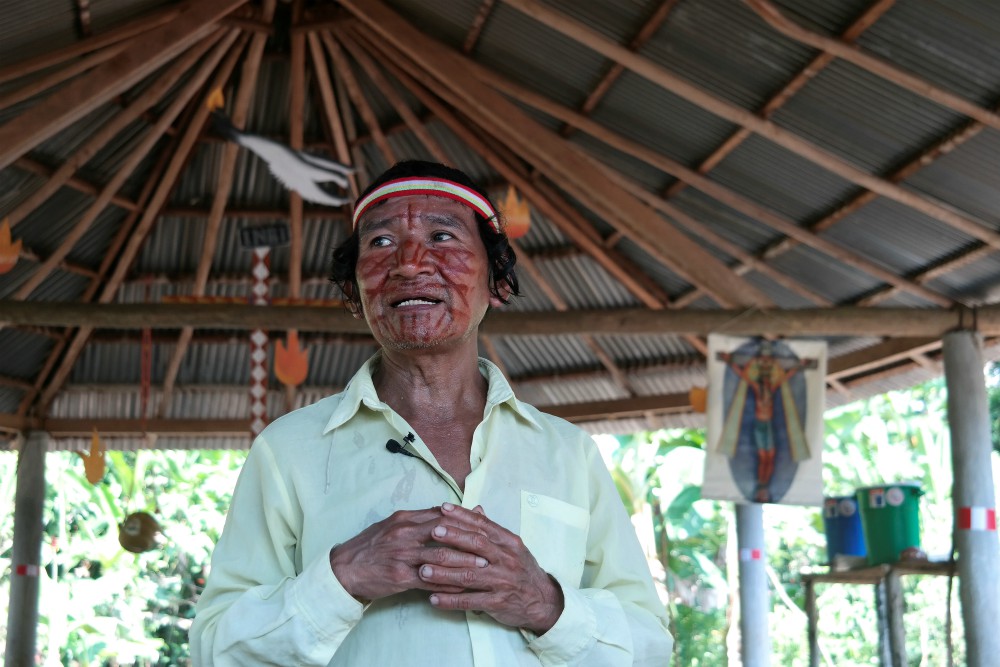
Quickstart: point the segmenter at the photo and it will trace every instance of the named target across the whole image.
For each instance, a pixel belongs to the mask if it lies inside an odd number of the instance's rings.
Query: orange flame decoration
[[[274,372],[278,379],[287,386],[296,386],[304,382],[308,373],[308,351],[302,349],[299,342],[297,331],[292,330],[287,333],[287,346],[280,340],[276,341],[274,360]]]
[[[207,108],[211,111],[224,107],[225,103],[225,99],[221,87],[220,88],[216,88],[211,91],[206,101]]]
[[[693,411],[697,413],[705,413],[707,408],[707,390],[705,387],[695,386],[689,390],[689,400]]]
[[[0,274],[8,272],[14,267],[19,257],[22,245],[22,240],[12,242],[9,218],[5,218],[0,225]]]
[[[506,233],[509,239],[516,239],[522,237],[528,232],[531,223],[530,216],[530,208],[526,200],[521,199],[511,184],[508,189],[505,197],[501,205],[506,224]]]
[[[105,473],[105,467],[104,446],[100,439],[96,428],[94,428],[92,436],[90,450],[88,454],[81,452],[76,453],[83,459],[86,479],[92,484],[96,484],[101,481]]]

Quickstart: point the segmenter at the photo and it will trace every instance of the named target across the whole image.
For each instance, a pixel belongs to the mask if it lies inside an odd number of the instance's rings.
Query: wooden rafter
[[[234,143],[227,143],[223,148],[209,217],[204,230],[202,250],[198,263],[192,294],[196,296],[204,296],[224,213],[235,176],[235,167],[240,146]],[[232,106],[231,121],[236,128],[245,127],[259,72],[261,60],[267,39],[266,34],[253,33],[241,71],[239,87]],[[157,415],[163,417],[169,408],[175,382],[194,330],[190,327],[184,327],[165,370],[161,400]],[[273,19],[275,0],[266,0],[263,9],[263,19],[268,22]]]
[[[290,37],[291,45],[289,57],[290,81],[289,110],[289,146],[295,150],[302,150],[304,142],[304,124],[306,109],[305,101],[306,81],[306,34],[299,32],[293,32]],[[289,252],[288,290],[290,297],[297,298],[301,297],[303,258],[303,202],[301,196],[293,190],[289,190],[289,232],[290,237]],[[285,412],[291,411],[296,406],[296,387],[292,385],[285,385]],[[292,24],[296,25],[302,21],[303,0],[295,0],[292,7]],[[289,328],[287,336],[297,335],[297,331]]]
[[[467,55],[472,53],[481,35],[487,21],[493,10],[496,0],[482,0],[475,16],[466,35],[462,48],[463,53]]]
[[[9,108],[33,97],[89,70],[117,55],[125,48],[126,44],[118,43],[95,52],[79,60],[75,61],[56,71],[25,84],[0,97],[0,110]]]
[[[647,19],[626,46],[630,51],[637,52],[651,39],[665,22],[679,0],[662,0],[654,12]],[[624,66],[619,63],[613,63],[605,72],[580,106],[579,111],[582,115],[589,116],[610,90],[612,86],[625,71]],[[572,125],[564,124],[560,131],[563,136],[569,136],[573,130]]]
[[[99,66],[60,89],[57,95],[52,95],[0,127],[0,170],[32,148],[73,123],[138,82],[215,30],[217,20],[247,0],[202,0],[187,5],[182,14],[153,33],[141,39],[133,39],[128,47],[111,60]]]
[[[928,301],[940,305],[950,303],[949,299],[925,287],[889,271],[844,246],[801,227],[793,221],[765,206],[761,205],[694,170],[647,147],[610,130],[593,121],[563,106],[506,79],[484,68],[477,68],[479,77],[506,94],[553,117],[569,122],[582,131],[610,146],[685,181],[695,188],[737,211],[810,247]]]
[[[394,86],[382,73],[378,66],[358,44],[348,36],[338,33],[338,37],[365,73],[402,119],[406,127],[415,135],[434,158],[444,163],[449,162],[449,157],[439,143],[434,139],[421,121],[416,116],[396,90]],[[385,136],[384,130],[379,128],[380,135]]]
[[[494,335],[575,335],[688,334],[730,333],[734,335],[854,335],[904,337],[939,337],[954,329],[974,329],[987,336],[1000,336],[1000,304],[971,309],[909,308],[867,308],[852,306],[795,309],[667,310],[656,311],[640,308],[609,310],[582,310],[570,312],[494,312],[483,324],[483,332]],[[365,333],[367,325],[344,310],[320,306],[277,306],[270,308],[238,304],[83,304],[77,303],[0,300],[0,324],[40,326],[89,326],[103,328],[141,329],[145,327],[174,329],[178,327],[230,329],[270,328],[277,313],[299,324],[299,330],[348,334]]]
[[[106,304],[112,300],[142,246],[160,211],[172,190],[208,117],[209,109],[204,103],[211,93],[207,93],[202,103],[195,111],[172,156],[132,233],[128,238],[119,255],[113,256],[117,261],[98,298],[99,303]],[[199,86],[219,66],[209,90],[222,86],[229,77],[248,39],[244,37],[238,39],[234,48],[232,40],[237,38],[238,31],[231,31],[229,36],[216,48],[199,68],[195,78],[200,79]],[[40,397],[41,413],[47,408],[68,376],[93,329],[81,323],[77,323],[81,328],[77,331],[59,367]]]
[[[204,54],[223,35],[218,32],[197,44],[186,54],[173,63],[139,96],[94,132],[85,143],[63,162],[39,188],[7,215],[10,224],[15,227],[34,210],[46,201],[70,180],[80,168],[88,162],[104,146],[161,99]],[[108,189],[106,184],[93,194]]]
[[[855,44],[821,35],[803,27],[788,18],[769,0],[743,0],[751,8],[773,28],[788,37],[851,63],[917,95],[958,113],[969,117],[995,129],[1000,129],[1000,115],[965,99],[866,52]]]
[[[14,292],[15,298],[26,299],[51,273],[82,237],[109,203],[111,198],[122,186],[163,135],[166,130],[187,104],[194,97],[201,82],[194,78],[178,93],[157,122],[133,148],[129,155],[120,164],[115,174],[104,187],[96,199],[81,216],[70,230],[62,235],[60,244],[23,284]],[[185,64],[189,67],[195,63],[199,57],[207,51],[211,44],[196,47],[184,57]],[[166,91],[165,87],[160,90],[161,94]]]
[[[758,114],[763,118],[768,119],[781,108],[800,90],[834,60],[829,54],[821,53],[803,68],[759,109]],[[896,0],[877,0],[862,13],[841,35],[842,39],[849,42],[855,40],[895,4]],[[706,174],[713,169],[728,155],[752,135],[751,130],[741,127],[724,141],[706,158],[697,167],[698,172]],[[688,185],[684,180],[678,180],[666,189],[665,195],[669,197],[675,196]]]
[[[38,71],[46,69],[150,31],[173,20],[183,11],[184,5],[170,5],[100,34],[74,43],[63,48],[50,51],[30,59],[0,68],[0,83],[5,83]]]
[[[799,156],[816,164],[846,180],[913,209],[956,229],[995,248],[1000,248],[1000,235],[986,222],[858,168],[840,157],[800,136],[727,101],[699,87],[645,58],[630,51],[586,26],[533,0],[504,0],[510,5],[557,31],[620,63],[640,76],[719,117],[746,128]]]
[[[768,301],[760,292],[736,276],[711,254],[669,225],[650,208],[619,187],[608,183],[601,172],[581,158],[581,149],[539,124],[517,106],[479,81],[463,63],[465,59],[415,30],[384,5],[376,0],[344,0],[344,4],[371,30],[421,64],[455,99],[467,115],[488,126],[491,132],[587,206],[607,219],[616,220],[627,229],[631,238],[647,243],[677,271],[694,284],[700,285],[720,303],[756,304]]]
[[[51,168],[27,157],[22,157],[14,162],[13,166],[43,177],[50,178],[58,171],[59,167]],[[103,186],[91,182],[85,179],[73,175],[65,182],[66,186],[79,192],[96,197]],[[135,211],[138,207],[136,202],[120,195],[116,195],[111,199],[110,203],[122,209],[129,211]]]
[[[335,73],[338,80],[344,85],[351,102],[369,131],[375,143],[387,164],[394,164],[397,160],[394,151],[383,133],[373,110],[362,92],[360,84],[353,72],[347,58],[339,44],[334,40],[329,32],[324,32],[321,37],[334,66]]]
[[[315,34],[309,33],[307,37],[316,83],[319,90],[321,103],[328,130],[334,143],[337,159],[344,164],[352,164],[352,160],[350,150],[338,110],[335,94],[332,86],[326,60],[319,37]],[[355,198],[359,195],[358,180],[356,174],[349,174],[350,191]]]

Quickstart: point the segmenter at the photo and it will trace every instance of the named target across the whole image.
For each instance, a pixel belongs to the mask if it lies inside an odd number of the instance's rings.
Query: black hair
[[[514,270],[516,255],[506,235],[495,230],[489,220],[476,212],[475,217],[481,239],[485,247],[489,271],[489,292],[506,304],[510,295],[520,296],[519,283]],[[470,188],[487,200],[493,209],[497,210],[485,191],[478,186],[462,171],[442,164],[417,160],[409,160],[396,163],[372,182],[359,197],[355,206],[372,190],[391,180],[410,177],[430,177],[446,179]],[[333,252],[331,281],[338,286],[350,308],[355,312],[361,313],[360,296],[356,280],[356,270],[359,253],[359,231],[355,229]]]

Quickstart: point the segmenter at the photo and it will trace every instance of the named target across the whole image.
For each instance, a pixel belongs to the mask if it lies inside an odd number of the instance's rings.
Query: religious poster
[[[821,505],[823,493],[822,471],[823,421],[827,351],[826,342],[737,337],[709,335],[706,459],[702,497],[744,503],[776,503],[802,505]]]

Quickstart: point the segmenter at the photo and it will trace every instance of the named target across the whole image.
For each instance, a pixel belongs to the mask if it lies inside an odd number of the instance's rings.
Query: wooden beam
[[[220,437],[232,437],[247,436],[249,446],[249,419],[171,419],[159,417],[142,420],[126,418],[36,418],[0,413],[0,430],[23,432],[27,429],[44,430],[54,437],[90,437],[95,427],[103,438],[134,437],[150,434],[159,436]],[[641,416],[647,413],[662,414],[689,412],[690,408],[686,394],[647,396],[589,403],[543,406],[538,406],[540,410],[573,422],[581,422]]]
[[[205,53],[215,43],[222,37],[222,32],[217,32],[201,42],[172,64],[146,89],[123,109],[100,127],[70,156],[51,174],[46,182],[8,214],[9,223],[14,228],[30,213],[46,201],[110,141],[166,95],[184,75]]]
[[[73,81],[53,95],[0,127],[0,170],[31,149],[83,117],[118,94],[123,92],[186,50],[216,29],[216,21],[247,0],[201,0],[187,6],[181,15],[160,28],[153,34],[140,39],[134,38],[128,47],[114,58]]]
[[[208,220],[204,231],[201,254],[196,270],[195,282],[192,295],[203,297],[218,240],[219,231],[234,179],[237,155],[241,147],[235,143],[229,143],[224,146],[219,164],[218,175]],[[237,128],[244,128],[259,73],[261,59],[267,40],[266,34],[256,33],[251,36],[231,114],[231,122]],[[163,417],[169,408],[174,384],[193,332],[190,327],[184,327],[164,372],[163,389],[158,416]],[[272,21],[274,13],[275,0],[265,0],[262,12],[263,21]]]
[[[9,108],[35,96],[81,74],[114,57],[126,47],[122,44],[116,44],[89,55],[47,75],[35,79],[5,94],[0,97],[0,110]]]
[[[119,255],[112,256],[117,262],[97,300],[102,303],[110,303],[139,252],[162,207],[172,191],[179,175],[208,117],[209,110],[205,103],[211,91],[195,110],[172,156],[140,218]],[[92,329],[87,327],[85,323],[74,323],[69,326],[82,326],[75,335],[58,370],[41,395],[42,410],[49,405],[68,376]],[[202,66],[210,72],[223,60],[209,87],[209,91],[222,86],[229,77],[247,41],[246,37],[238,39],[235,47],[230,49],[232,43],[227,39],[215,48]],[[230,36],[236,38],[235,30]]]
[[[89,229],[91,225],[109,203],[111,198],[133,173],[142,161],[155,146],[166,130],[178,116],[210,74],[210,69],[202,67],[200,72],[191,78],[178,93],[157,122],[132,149],[128,156],[120,164],[117,171],[95,200],[81,216],[69,231],[62,234],[60,238],[60,244],[23,284],[14,293],[14,298],[25,299],[45,280]],[[204,49],[200,47],[192,50],[194,54],[202,54],[211,45],[206,45]],[[193,64],[198,58],[190,58],[190,54],[184,58]]]
[[[334,143],[337,159],[344,164],[353,164],[350,148],[346,138],[343,124],[340,117],[334,91],[330,81],[330,76],[326,61],[319,38],[316,34],[308,33],[308,43],[315,76],[314,79],[319,90],[321,104],[327,124],[327,129]],[[356,173],[351,173],[349,177],[350,191],[353,197],[357,198],[359,194],[358,179]]]
[[[437,141],[433,138],[424,125],[398,93],[392,83],[388,81],[376,64],[356,42],[344,34],[338,32],[338,37],[369,78],[386,98],[403,121],[406,127],[415,135],[434,158],[443,163],[451,162],[447,154]],[[379,133],[384,137],[385,133],[380,126]]]
[[[571,124],[604,143],[663,171],[686,181],[693,187],[735,210],[844,263],[864,271],[877,278],[935,304],[944,306],[950,303],[950,299],[929,289],[890,272],[846,247],[813,233],[773,210],[769,209],[680,163],[656,152],[641,144],[605,128],[592,120],[523,87],[479,65],[476,69],[479,78],[521,102]]]
[[[321,37],[333,63],[336,76],[344,86],[353,105],[361,117],[379,150],[388,164],[394,164],[397,160],[394,151],[383,133],[373,110],[365,98],[360,85],[351,68],[346,56],[341,48],[329,33],[323,33]]]
[[[757,112],[763,118],[768,119],[810,81],[834,60],[829,54],[823,53],[817,56],[780,90],[772,96]],[[842,33],[841,38],[846,41],[854,41],[894,5],[896,0],[877,0],[870,6]],[[699,164],[697,172],[707,174],[752,134],[748,129],[741,127]],[[686,182],[679,180],[665,190],[665,196],[672,197],[688,186]]]
[[[460,101],[465,115],[477,118],[477,123],[490,129],[491,133],[583,203],[607,219],[618,219],[632,237],[648,242],[694,283],[701,285],[720,303],[747,305],[765,303],[766,299],[760,292],[733,274],[726,266],[698,244],[669,225],[654,211],[619,187],[609,184],[601,172],[582,159],[582,149],[540,124],[514,104],[479,80],[465,64],[463,57],[422,34],[378,0],[342,0],[343,4],[372,30],[434,75],[438,82]]]
[[[247,219],[272,221],[289,219],[289,211],[281,209],[257,208],[241,208],[227,207],[224,213],[225,219]],[[162,210],[159,217],[207,218],[211,211],[210,207],[182,206],[173,206]],[[347,220],[347,214],[342,210],[323,208],[304,207],[302,212],[303,220],[338,220],[342,221]]]
[[[503,0],[508,4],[555,30],[620,63],[637,74],[719,117],[746,128],[798,155],[849,181],[920,212],[996,248],[1000,248],[1000,234],[984,221],[862,170],[835,154],[805,139],[800,136],[698,87],[645,57],[633,53],[585,25],[549,8],[534,0]],[[351,0],[346,4],[356,4],[360,0]]]
[[[1000,129],[1000,116],[957,95],[952,93],[864,51],[856,45],[822,35],[806,29],[788,18],[773,4],[767,0],[744,0],[755,12],[773,28],[785,36],[849,62],[919,96],[951,110],[969,117],[995,129]]]
[[[973,309],[897,308],[862,308],[853,306],[786,310],[776,309],[652,311],[647,309],[587,310],[568,312],[508,312],[497,310],[483,323],[482,332],[494,335],[555,335],[584,334],[601,335],[730,333],[736,335],[810,336],[821,335],[917,337],[938,337],[953,329],[971,329],[990,336],[1000,335],[1000,304]],[[349,334],[367,333],[367,325],[344,310],[310,306],[282,306],[266,307],[232,304],[95,304],[0,300],[0,324],[40,326],[83,326],[118,329],[164,328],[173,329],[180,327],[230,329],[273,328],[276,316],[295,324],[300,330]]]
[[[626,48],[634,52],[638,52],[664,24],[678,0],[663,0],[653,13],[629,42]],[[590,115],[625,70],[624,66],[619,63],[613,63],[593,88],[579,108],[579,112],[584,115]],[[565,124],[559,131],[564,136],[569,136],[574,128],[570,125]]]
[[[494,7],[496,0],[482,0],[475,16],[466,35],[462,48],[463,53],[467,55],[471,54],[475,47],[480,37],[486,22]]]
[[[688,395],[685,393],[655,396],[639,396],[621,399],[575,404],[538,406],[539,410],[575,423],[608,420],[655,415],[685,413],[692,412]]]
[[[4,83],[59,64],[80,56],[129,39],[133,37],[150,31],[173,20],[185,9],[185,3],[169,6],[144,15],[132,21],[103,33],[74,43],[62,48],[46,52],[30,59],[0,68],[0,84]]]
[[[51,168],[27,157],[21,157],[16,160],[13,166],[31,173],[48,178],[52,177],[59,168]],[[73,176],[65,182],[66,186],[83,193],[96,197],[102,187],[78,177]],[[128,211],[135,211],[138,206],[136,202],[116,194],[111,200],[111,204]]]

